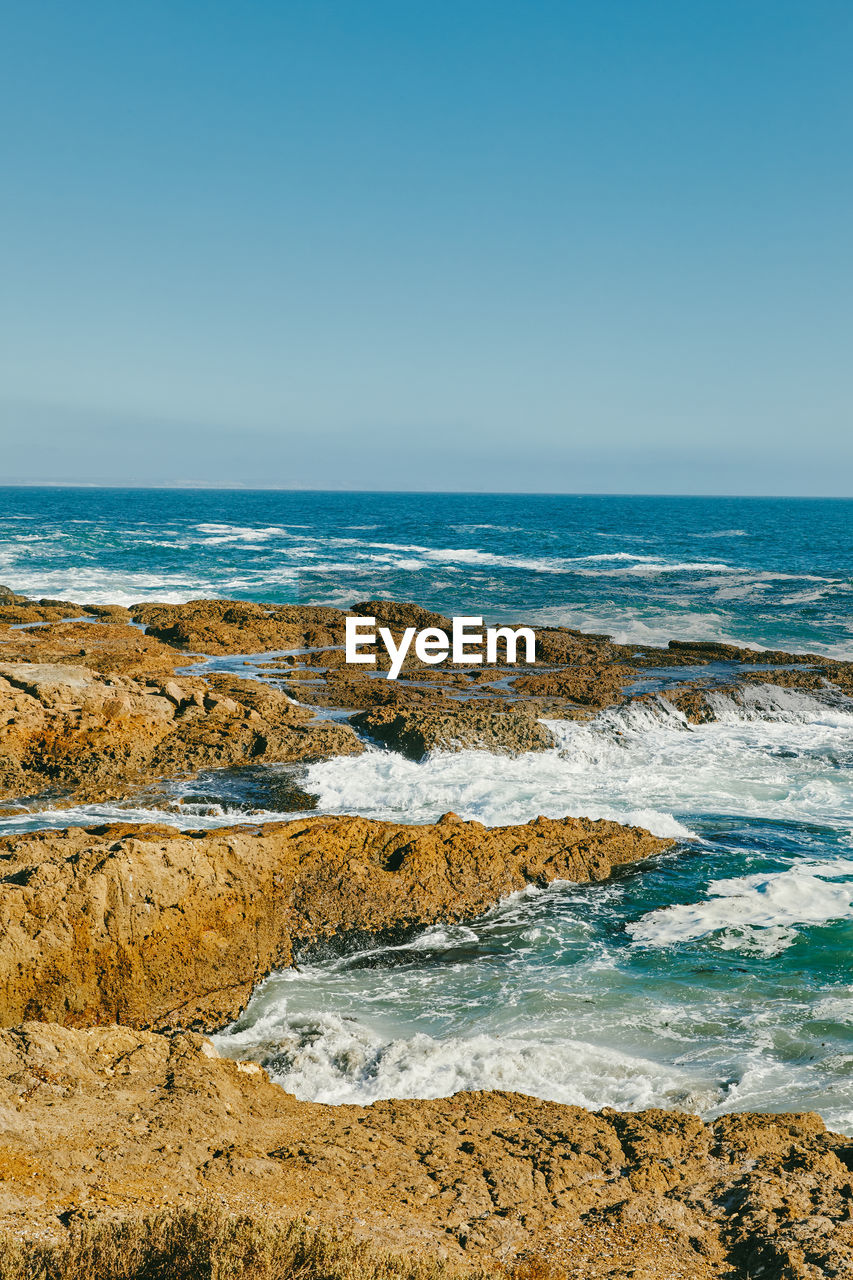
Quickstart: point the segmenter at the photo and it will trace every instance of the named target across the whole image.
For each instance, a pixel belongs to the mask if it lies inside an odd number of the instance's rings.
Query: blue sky
[[[486,490],[851,494],[851,297],[853,5],[822,0],[589,0],[585,1],[421,0],[85,1],[14,0],[0,10],[0,159],[4,181],[0,274],[0,427],[3,480]]]

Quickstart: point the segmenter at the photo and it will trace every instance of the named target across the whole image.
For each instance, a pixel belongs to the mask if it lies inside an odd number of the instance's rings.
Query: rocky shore
[[[406,932],[430,922],[469,919],[526,884],[596,880],[672,845],[638,828],[565,817],[490,829],[448,814],[433,826],[415,826],[307,813],[290,822],[202,831],[126,824],[29,833],[0,839],[0,1224],[20,1237],[58,1237],[79,1218],[117,1217],[213,1196],[230,1211],[310,1219],[406,1251],[499,1269],[527,1259],[545,1276],[802,1278],[853,1275],[853,1143],[827,1132],[817,1115],[734,1115],[709,1123],[675,1112],[597,1113],[500,1092],[339,1108],[299,1102],[273,1083],[258,1064],[221,1059],[203,1035],[236,1017],[259,980],[313,948]],[[361,752],[372,741],[416,759],[437,748],[519,753],[553,748],[548,718],[590,718],[604,709],[662,698],[694,723],[715,716],[718,695],[738,699],[747,685],[802,689],[833,697],[853,692],[853,665],[824,658],[674,642],[665,650],[629,646],[562,628],[540,629],[535,665],[428,666],[408,656],[399,681],[385,681],[382,652],[375,670],[345,665],[344,610],[218,601],[120,608],[24,598],[0,589],[0,799],[8,812],[132,796],[204,770],[303,762]],[[407,626],[448,626],[448,620],[412,605],[373,601],[352,606],[398,634]]]
[[[410,653],[398,681],[387,681],[388,656],[378,648],[376,668],[346,665],[343,648],[346,611],[321,606],[267,606],[249,602],[195,601],[182,605],[141,604],[130,610],[62,601],[29,601],[0,587],[0,804],[26,799],[47,806],[126,795],[154,780],[195,774],[198,770],[254,762],[303,762],[362,751],[365,737],[416,758],[433,749],[475,748],[514,753],[549,749],[555,742],[543,718],[586,719],[604,709],[656,697],[648,674],[655,673],[668,701],[695,722],[715,716],[708,691],[735,693],[745,684],[768,682],[789,688],[853,692],[853,665],[818,656],[738,649],[729,645],[671,642],[666,650],[613,644],[608,638],[555,627],[537,631],[537,663],[426,666]],[[373,616],[399,638],[404,627],[451,626],[448,619],[413,605],[367,600],[348,612]],[[257,655],[243,664],[217,671],[217,656]]]
[[[290,966],[298,953],[324,940],[397,934],[427,923],[467,919],[528,884],[606,879],[612,869],[662,851],[675,843],[617,823],[568,818],[491,829],[447,814],[433,826],[406,826],[351,817],[316,817],[249,830],[234,828],[205,833],[135,825],[47,832],[0,839],[0,914],[6,925],[0,940],[0,1026],[35,1018],[77,1026],[118,1022],[134,1027],[178,1026],[214,1030],[238,1016],[254,986],[274,969]]]
[[[353,1231],[389,1248],[471,1264],[508,1261],[527,1252],[556,1258],[560,1268],[539,1275],[669,1277],[848,1276],[853,1246],[853,1144],[829,1133],[816,1115],[732,1115],[706,1125],[691,1115],[662,1111],[594,1113],[509,1093],[471,1093],[430,1101],[388,1101],[364,1108],[301,1103],[284,1093],[257,1065],[219,1058],[208,1041],[194,1033],[157,1034],[120,1027],[76,1030],[32,1021],[0,1034],[0,1113],[3,1117],[0,1202],[6,1227],[29,1233],[57,1232],[82,1217],[114,1217],[211,1198],[235,1212],[308,1221]]]

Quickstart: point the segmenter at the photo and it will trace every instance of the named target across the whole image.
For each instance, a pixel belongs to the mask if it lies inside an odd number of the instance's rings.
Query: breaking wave
[[[594,1109],[607,1105],[628,1110],[655,1105],[705,1110],[721,1100],[722,1092],[711,1080],[700,1084],[686,1072],[612,1049],[568,1039],[479,1034],[445,1040],[422,1032],[391,1040],[356,1019],[337,1013],[287,1016],[286,1007],[277,1004],[254,1022],[214,1041],[222,1053],[259,1062],[289,1092],[302,1099],[335,1104],[367,1104],[385,1098],[441,1098],[463,1090],[503,1090],[527,1093],[547,1099]]]
[[[447,809],[491,825],[526,822],[541,814],[554,817],[566,815],[604,818],[645,826],[657,835],[690,838],[695,832],[694,816],[706,813],[740,814],[748,817],[805,819],[844,825],[853,813],[853,786],[850,771],[836,767],[853,753],[853,714],[845,707],[832,707],[809,694],[755,685],[743,704],[719,694],[720,722],[692,726],[664,697],[601,713],[591,722],[546,720],[558,744],[552,750],[512,757],[476,751],[434,752],[418,763],[376,748],[359,757],[341,757],[309,767],[304,784],[325,812],[353,812],[388,820],[435,821]]]
[[[626,926],[636,943],[648,946],[665,946],[695,940],[722,932],[731,947],[760,948],[766,955],[778,954],[798,937],[794,926],[805,924],[814,925],[853,917],[853,861],[841,858],[831,863],[801,863],[785,871],[768,874],[763,873],[712,882],[708,887],[709,898],[701,902],[661,908]]]

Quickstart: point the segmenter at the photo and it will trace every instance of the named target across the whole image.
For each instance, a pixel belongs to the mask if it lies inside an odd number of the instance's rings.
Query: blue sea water
[[[756,686],[737,700],[719,694],[716,723],[690,727],[665,702],[605,712],[589,723],[555,722],[556,749],[516,759],[481,752],[435,753],[418,764],[381,750],[313,765],[301,780],[323,810],[427,822],[448,809],[492,824],[567,813],[620,818],[678,838],[674,850],[595,886],[558,885],[516,896],[469,926],[426,930],[408,943],[307,964],[266,980],[237,1024],[217,1038],[222,1051],[255,1057],[295,1094],[334,1102],[445,1094],[461,1088],[502,1087],[590,1106],[677,1106],[712,1115],[731,1109],[818,1109],[832,1126],[853,1133],[853,703],[829,691],[820,696]],[[669,638],[720,639],[853,659],[853,503],[847,501],[630,497],[0,489],[0,580],[22,592],[87,602],[175,601],[205,595],[347,605],[378,594],[413,600],[442,611],[606,630],[623,641],[665,644]],[[224,798],[221,780],[212,774],[191,784],[194,798],[169,817],[183,826],[212,826],[264,817]],[[99,806],[5,818],[3,830],[117,817],[162,820],[162,808],[120,806],[107,795]],[[189,798],[187,783],[174,785],[172,799]]]
[[[610,631],[628,641],[663,643],[669,638],[721,638],[853,657],[853,501],[667,497],[346,493],[0,488],[0,582],[31,593],[94,602],[130,603],[149,598],[177,601],[201,595],[344,604],[382,593],[449,612],[482,612],[488,619],[525,614],[541,621]]]

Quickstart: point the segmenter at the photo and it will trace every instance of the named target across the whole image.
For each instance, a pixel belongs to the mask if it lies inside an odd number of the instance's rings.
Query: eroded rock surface
[[[417,703],[375,708],[352,716],[352,723],[373,738],[415,760],[421,759],[427,752],[439,748],[444,750],[479,749],[511,754],[545,750],[555,745],[552,732],[536,718],[536,709],[524,704],[499,708],[478,701],[461,704],[448,700],[439,707],[424,707]]]
[[[34,600],[0,591],[0,801],[38,796],[43,804],[123,795],[146,780],[250,761],[304,761],[361,751],[360,733],[417,759],[430,750],[479,749],[511,753],[547,749],[554,741],[542,718],[579,719],[650,694],[634,691],[648,671],[688,668],[692,674],[679,683],[675,670],[661,694],[695,723],[716,717],[709,684],[721,691],[720,664],[729,664],[732,693],[750,681],[823,694],[827,689],[853,694],[853,665],[815,656],[749,650],[708,642],[672,642],[667,649],[618,645],[606,637],[563,628],[538,628],[536,663],[507,665],[505,649],[499,646],[497,663],[427,665],[409,652],[397,682],[385,679],[391,659],[378,644],[375,667],[345,663],[344,634],[347,612],[372,617],[399,637],[405,627],[451,626],[450,620],[411,603],[362,601],[349,611],[323,606],[270,605],[244,601],[202,600],[180,605],[149,603],[126,609],[56,600]],[[253,667],[266,681],[243,679],[192,663],[199,655],[262,654]],[[313,715],[320,708],[336,709],[336,723]],[[352,727],[339,722],[341,711],[352,714]]]
[[[0,1007],[2,1026],[33,1018],[78,1025],[116,1021],[140,1027],[169,1024],[216,1028],[238,1015],[254,985],[274,969],[291,964],[296,950],[331,936],[374,933],[472,917],[528,883],[604,880],[615,866],[636,861],[673,845],[642,830],[605,821],[539,818],[525,825],[490,828],[449,815],[433,826],[409,826],[350,817],[315,817],[258,828],[181,833],[171,827],[123,826],[36,833],[0,839]]]
[[[671,843],[615,824],[569,819],[488,830],[450,816],[425,828],[318,816],[282,824],[181,834],[173,828],[123,825],[6,837],[0,845],[0,1023],[39,1019],[0,1034],[0,1221],[29,1233],[61,1229],[59,1215],[119,1213],[212,1194],[238,1210],[312,1216],[406,1249],[416,1247],[457,1259],[566,1258],[565,1275],[800,1280],[853,1275],[853,1143],[827,1133],[817,1116],[729,1116],[710,1124],[677,1113],[599,1114],[502,1093],[336,1108],[296,1102],[253,1064],[221,1061],[198,1035],[171,1027],[217,1028],[240,1011],[258,979],[329,937],[349,938],[471,916],[528,882],[603,879],[617,865],[653,854]],[[384,680],[388,658],[381,653],[375,670],[346,667],[342,648],[346,613],[336,609],[215,601],[119,608],[26,598],[0,589],[0,796],[105,798],[160,777],[237,764],[309,759],[363,749],[351,727],[315,720],[311,707],[346,708],[358,730],[414,757],[440,746],[524,752],[552,745],[540,716],[586,717],[636,698],[665,697],[693,723],[714,717],[714,696],[742,697],[744,683],[853,694],[853,663],[712,644],[673,642],[667,650],[622,646],[565,628],[539,629],[536,665],[425,666],[410,656],[397,683]],[[279,687],[219,672],[182,670],[195,655],[274,652],[262,669]],[[367,601],[352,608],[399,633],[405,626],[449,626],[448,620],[406,603]],[[667,668],[664,692],[628,691],[656,668]]]
[[[346,614],[339,609],[322,606],[269,605],[252,602],[213,599],[192,601],[178,605],[147,603],[136,605],[131,611],[134,621],[145,626],[149,634],[179,649],[204,654],[250,653],[299,647],[322,646],[343,643]]]
[[[160,673],[152,677],[102,676],[86,666],[63,663],[0,663],[0,799],[51,792],[80,800],[116,796],[148,779],[259,759],[289,761],[360,752],[363,748],[349,726],[315,722],[312,713],[275,689],[223,676],[203,680]]]
[[[78,1030],[30,1022],[0,1034],[0,1224],[29,1233],[62,1231],[59,1217],[125,1214],[210,1196],[235,1210],[290,1217],[306,1214],[316,1223],[351,1229],[384,1245],[452,1260],[493,1263],[526,1254],[563,1258],[561,1275],[582,1276],[803,1280],[850,1276],[853,1265],[853,1144],[828,1132],[817,1115],[732,1115],[704,1124],[695,1116],[657,1110],[597,1113],[508,1093],[461,1093],[443,1100],[378,1102],[366,1108],[302,1103],[281,1091],[257,1065],[218,1058],[209,1043],[195,1033],[156,1034],[115,1027]]]

